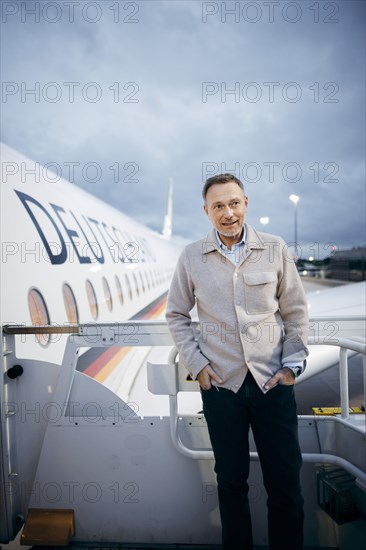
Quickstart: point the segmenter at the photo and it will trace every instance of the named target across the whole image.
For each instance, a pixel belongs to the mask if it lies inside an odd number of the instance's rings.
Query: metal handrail
[[[102,345],[123,346],[118,336],[125,336],[124,329],[134,327],[138,330],[134,335],[145,336],[160,335],[166,337],[171,335],[165,321],[131,321],[123,323],[90,323],[74,325],[74,324],[52,326],[48,325],[31,326],[17,325],[3,325],[3,333],[11,335],[36,334],[72,334],[80,336],[79,345],[83,343],[83,338],[86,334],[90,335],[91,330],[99,331],[104,328],[113,330],[113,337]],[[366,397],[366,346],[362,337],[348,338],[341,337],[332,339],[326,336],[309,337],[309,345],[328,345],[340,347],[340,379],[341,401],[341,418],[336,419],[345,422],[349,416],[348,376],[348,350],[363,354],[364,371],[365,399]],[[170,429],[172,441],[176,449],[183,455],[196,459],[213,459],[213,452],[209,450],[197,450],[186,447],[181,441],[178,431],[178,415],[177,394],[169,396],[170,406]],[[335,455],[312,453],[303,453],[304,462],[323,462],[337,464],[365,482],[365,473],[346,460]],[[178,353],[177,349],[173,347],[169,357],[169,363],[177,368],[176,357]],[[312,318],[309,322],[337,322],[337,317]],[[365,316],[349,316],[338,319],[344,321],[365,321]],[[258,460],[258,454],[251,451],[250,456],[252,460]],[[169,345],[170,340],[161,341],[158,345]],[[134,343],[129,341],[128,345],[142,345],[137,339]],[[194,327],[198,327],[199,323],[193,322]],[[90,347],[87,342],[85,347]]]
[[[214,459],[214,454],[212,450],[200,450],[192,449],[183,444],[179,436],[178,427],[177,402],[176,396],[170,396],[170,431],[173,444],[179,453],[189,458],[200,460],[210,460]],[[323,463],[335,465],[344,469],[357,478],[362,481],[362,486],[364,486],[366,482],[366,473],[347,460],[336,455],[321,453],[302,453],[302,458],[304,462],[313,463]],[[257,452],[250,452],[250,461],[259,461],[259,456]],[[333,417],[323,417],[323,419],[328,419]]]
[[[98,323],[94,322],[77,324],[51,325],[26,325],[6,324],[2,326],[3,333],[15,335],[38,334],[78,334],[82,336],[84,331],[89,331],[94,328],[97,329],[113,327],[115,329],[134,326],[145,328],[151,328],[153,327],[166,328],[165,333],[170,334],[165,321],[137,320],[139,321],[132,321],[109,323]]]
[[[349,417],[348,373],[348,359],[347,355],[348,349],[363,354],[364,368],[364,385],[366,376],[365,362],[366,356],[366,345],[362,342],[344,338],[339,339],[338,342],[330,342],[325,338],[317,339],[316,344],[325,345],[334,345],[340,347],[340,382],[341,404],[341,418],[325,416],[321,420],[332,420],[350,426],[346,421]],[[200,460],[205,459],[214,459],[213,451],[207,450],[198,450],[187,447],[180,439],[178,427],[178,407],[177,394],[169,396],[170,414],[170,427],[171,437],[174,447],[182,454],[187,457]],[[366,482],[366,473],[347,460],[336,455],[321,453],[302,453],[303,462],[332,464],[344,469],[362,481],[361,486],[365,486]],[[179,351],[174,347],[171,351],[169,357],[169,364],[174,364],[177,369],[178,367],[176,360]],[[259,457],[257,452],[250,452],[250,459],[254,461],[258,461]]]
[[[363,356],[364,401],[366,404],[366,344],[357,340],[346,338],[339,338],[337,342],[329,341],[325,338],[321,338],[315,343],[322,345],[330,345],[339,347],[339,362],[340,386],[341,408],[341,419],[349,419],[349,401],[348,378],[348,350],[364,355]],[[312,338],[309,338],[309,345],[312,345]]]
[[[165,327],[167,333],[169,332],[166,321],[152,320],[136,320],[117,323],[99,323],[93,322],[77,324],[64,323],[64,324],[41,325],[7,324],[3,325],[2,329],[5,334],[58,334],[73,334],[77,333],[82,334],[83,330],[88,330],[92,327],[100,328],[113,326],[114,327],[134,326],[138,325],[142,327],[146,326],[150,327],[155,326]],[[312,329],[312,324],[317,324],[337,322],[363,322],[366,333],[366,317],[362,315],[347,315],[345,316],[336,316],[334,317],[328,316],[309,318],[309,328]],[[193,321],[192,326],[197,329],[200,324],[198,321]],[[313,339],[313,344],[317,344],[316,337],[310,337],[309,340]],[[331,338],[327,343],[331,344]]]
[[[126,336],[124,330],[132,327],[137,330],[132,336],[145,336],[158,332],[160,336],[168,337],[168,343],[159,341],[159,345],[168,345],[172,340],[166,321],[150,321],[130,321],[122,323],[96,323],[30,326],[9,324],[2,327],[3,333],[11,335],[42,334],[73,334],[82,337],[87,333],[89,337],[93,330],[98,331],[104,328],[113,329],[113,333],[108,342],[104,341],[102,345],[122,345],[119,336]],[[335,338],[317,335],[309,337],[309,345],[325,345],[336,346],[340,348],[340,355],[339,359],[340,367],[341,416],[344,420],[349,417],[348,372],[348,363],[347,358],[348,350],[363,354],[364,392],[364,400],[366,404],[366,347],[365,340],[358,335],[352,339],[343,337]],[[347,316],[310,318],[309,325],[314,323],[345,322],[360,322],[365,323],[365,316]],[[141,344],[138,340],[134,341],[129,337],[128,346]],[[199,327],[199,322],[193,322],[194,329]]]
[[[17,325],[3,325],[3,333],[8,334],[18,335],[33,334],[70,334],[79,333],[80,331],[79,325],[54,326],[46,325],[29,326]]]

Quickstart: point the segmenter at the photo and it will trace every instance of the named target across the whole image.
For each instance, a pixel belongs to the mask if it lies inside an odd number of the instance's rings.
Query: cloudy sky
[[[365,3],[361,1],[234,2],[168,1],[3,1],[2,6],[2,141],[43,164],[53,162],[63,176],[153,228],[160,231],[165,208],[168,177],[174,179],[174,232],[191,240],[205,235],[210,225],[202,212],[201,187],[206,177],[227,170],[244,179],[249,200],[248,222],[260,228],[260,217],[269,216],[268,232],[282,235],[289,243],[294,237],[294,207],[288,195],[298,194],[298,239],[303,249],[323,258],[332,242],[342,249],[365,244],[365,110]]]

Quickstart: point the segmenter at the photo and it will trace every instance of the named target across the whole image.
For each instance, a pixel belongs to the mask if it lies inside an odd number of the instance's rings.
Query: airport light
[[[269,217],[261,217],[259,221],[260,221],[260,222],[264,227],[264,231],[266,226],[269,222]]]
[[[300,197],[292,193],[289,197],[290,201],[293,202],[294,206],[294,233],[295,253],[295,258],[298,257],[297,250],[297,236],[298,232],[297,223],[297,205],[300,198]]]

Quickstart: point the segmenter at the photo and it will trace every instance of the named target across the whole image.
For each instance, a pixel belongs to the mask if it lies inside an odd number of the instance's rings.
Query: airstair
[[[0,543],[8,543],[22,530],[22,545],[82,548],[220,548],[220,526],[213,460],[204,415],[196,411],[186,415],[179,412],[179,395],[183,392],[197,392],[198,384],[190,379],[181,365],[165,322],[138,321],[129,323],[33,327],[3,326],[2,350],[3,374],[0,384],[1,412],[1,445]],[[365,317],[313,318],[311,345],[330,345],[339,347],[339,362],[341,403],[340,414],[299,416],[299,435],[303,455],[302,484],[305,502],[305,548],[352,550],[365,547],[366,539],[366,434],[364,413],[350,414],[348,391],[348,356],[350,352],[363,354],[364,397],[366,393]],[[138,416],[138,404],[125,402],[105,387],[76,369],[78,357],[83,348],[113,346],[170,347],[169,360],[161,363],[148,362],[146,383],[153,394],[169,397],[170,416]],[[251,438],[250,504],[252,512],[254,540],[257,548],[266,548],[268,544],[266,529],[266,496],[255,446]],[[62,365],[17,357],[17,341],[43,333],[63,335],[67,341]],[[328,323],[336,324],[337,330],[330,336]]]

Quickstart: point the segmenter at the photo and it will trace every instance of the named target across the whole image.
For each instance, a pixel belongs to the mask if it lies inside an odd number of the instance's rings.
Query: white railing
[[[173,342],[166,323],[162,321],[133,321],[133,322],[109,324],[91,324],[71,325],[58,327],[52,326],[29,327],[10,325],[3,327],[5,339],[24,334],[69,334],[55,399],[68,405],[63,399],[70,395],[74,369],[76,365],[78,348],[125,346],[172,346]],[[366,400],[366,370],[365,317],[354,316],[350,317],[329,317],[310,319],[310,329],[315,334],[309,338],[309,345],[319,345],[336,346],[340,347],[339,356],[341,417],[322,417],[321,420],[332,418],[335,422],[348,423],[349,413],[348,369],[348,351],[363,354],[363,372],[364,394]],[[185,375],[180,374],[184,370],[178,367],[177,350],[173,347],[170,353],[168,364],[155,365],[148,363],[148,380],[149,388],[154,394],[169,395],[170,411],[170,431],[173,444],[180,453],[193,459],[213,459],[213,451],[206,449],[202,450],[190,449],[183,444],[179,436],[178,395],[180,391],[199,390],[198,384],[186,383]],[[335,455],[316,453],[303,453],[303,459],[307,462],[331,463],[340,466],[366,483],[365,473],[346,460]],[[258,460],[258,454],[252,451],[251,456],[252,460]],[[9,342],[3,351],[9,349]],[[14,340],[10,347],[15,347]],[[196,322],[194,327],[200,326]]]
[[[341,417],[333,416],[332,417],[326,416],[319,417],[318,421],[322,422],[327,421],[331,418],[333,422],[340,423],[348,426],[349,410],[348,371],[348,351],[350,350],[363,355],[363,379],[365,388],[366,372],[366,347],[365,343],[356,341],[351,339],[339,338],[337,342],[330,343],[327,337],[309,338],[309,345],[335,345],[339,347],[340,394],[341,404]],[[172,441],[176,449],[185,456],[195,459],[213,459],[214,457],[212,450],[200,450],[192,449],[184,445],[179,434],[178,417],[178,402],[177,397],[179,390],[178,374],[177,373],[179,366],[177,360],[178,352],[176,348],[173,348],[170,354],[168,368],[171,376],[175,377],[175,381],[168,382],[165,377],[165,384],[170,387],[177,387],[176,393],[169,395],[170,411],[170,428]],[[344,469],[353,475],[361,481],[362,486],[366,488],[366,473],[350,462],[339,456],[325,453],[302,453],[303,462],[322,463],[333,464]],[[250,455],[251,460],[259,461],[258,452],[251,452]],[[150,372],[150,376],[152,376],[152,370],[155,365],[151,365]],[[364,438],[364,430],[361,430],[362,435]],[[358,428],[351,426],[356,430]]]

